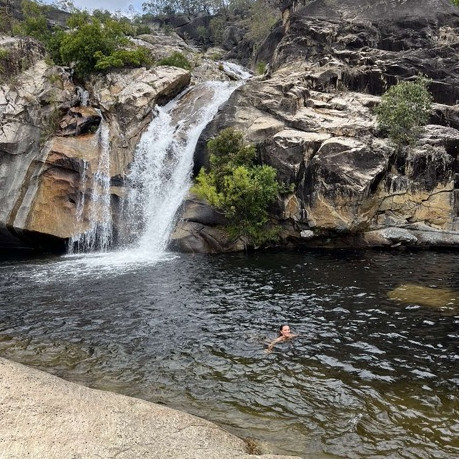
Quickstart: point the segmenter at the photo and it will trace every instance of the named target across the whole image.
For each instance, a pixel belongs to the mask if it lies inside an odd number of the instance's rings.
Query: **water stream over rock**
[[[190,187],[194,152],[201,132],[215,115],[220,105],[227,100],[238,84],[227,82],[210,82],[198,85],[164,107],[158,107],[155,117],[139,143],[135,154],[134,163],[128,178],[128,192],[125,206],[124,219],[128,224],[127,239],[139,253],[161,253],[166,247],[176,213]]]

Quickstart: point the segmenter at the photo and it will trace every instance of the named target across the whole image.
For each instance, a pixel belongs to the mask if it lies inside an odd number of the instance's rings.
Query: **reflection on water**
[[[307,457],[369,457],[444,458],[459,457],[459,314],[457,294],[459,290],[459,253],[388,253],[335,251],[328,252],[211,256],[168,255],[154,263],[139,263],[123,254],[105,257],[66,257],[55,259],[5,261],[0,263],[0,286],[3,300],[0,309],[0,355],[93,387],[108,389],[182,409],[219,423],[240,436],[257,438],[277,453],[294,453]],[[387,294],[409,284],[451,294],[455,300],[448,307],[424,307],[418,289],[416,300]],[[289,323],[298,338],[276,346],[271,354],[264,353],[266,342],[275,337],[280,323]]]

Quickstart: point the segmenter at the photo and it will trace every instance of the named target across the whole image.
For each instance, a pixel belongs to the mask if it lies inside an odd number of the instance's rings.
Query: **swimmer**
[[[271,352],[275,344],[286,341],[298,336],[297,334],[293,334],[290,329],[291,328],[287,325],[281,325],[279,329],[279,336],[275,339],[269,344],[266,352]]]

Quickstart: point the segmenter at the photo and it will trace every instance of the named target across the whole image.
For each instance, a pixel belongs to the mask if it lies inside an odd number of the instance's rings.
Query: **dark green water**
[[[439,458],[459,458],[459,253],[402,253],[334,251],[328,252],[211,256],[170,255],[155,263],[134,263],[127,254],[28,260],[5,260],[0,262],[0,355],[89,386],[111,390],[184,410],[215,422],[243,437],[254,437],[275,453],[293,453],[304,457]],[[390,292],[405,284],[432,288],[440,295],[447,289],[445,305],[427,306],[423,297],[405,302],[388,298]],[[279,324],[288,323],[301,337],[277,346],[272,354],[265,354],[265,342],[275,337]]]

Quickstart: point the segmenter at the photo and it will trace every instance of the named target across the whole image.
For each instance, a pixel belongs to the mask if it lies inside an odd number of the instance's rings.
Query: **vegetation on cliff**
[[[161,18],[167,25],[169,16],[186,15],[190,17],[209,16],[209,27],[199,24],[195,30],[201,45],[222,45],[237,28],[255,48],[268,34],[273,26],[280,18],[279,12],[270,1],[265,0],[152,0],[143,3],[143,9],[146,15],[155,18]],[[231,33],[228,28],[232,29]]]
[[[265,226],[268,220],[268,207],[277,197],[279,190],[279,185],[276,179],[276,170],[268,165],[254,165],[255,153],[254,146],[244,144],[242,133],[231,128],[223,130],[215,139],[208,141],[208,147],[210,154],[210,169],[207,173],[203,168],[199,173],[192,191],[209,202],[213,206],[222,210],[229,223],[228,229],[233,237],[243,236],[249,243],[256,245],[261,244],[271,239],[275,236],[274,232],[268,230]]]
[[[31,36],[44,44],[50,57],[56,64],[69,66],[73,66],[77,77],[84,78],[93,72],[115,68],[149,66],[152,62],[147,49],[133,44],[128,37],[135,34],[135,29],[129,20],[125,18],[116,18],[107,13],[96,12],[92,15],[85,11],[76,11],[68,18],[66,30],[58,26],[50,26],[46,18],[46,6],[40,5],[30,0],[23,0],[22,5],[23,21],[13,27],[14,34]]]
[[[404,81],[393,86],[382,96],[380,104],[376,110],[377,119],[380,127],[386,132],[394,144],[398,149],[404,145],[412,144],[419,136],[429,119],[432,106],[432,96],[427,87],[429,80],[422,78],[418,78],[414,81]]]
[[[248,64],[254,51],[267,36],[280,17],[279,11],[267,0],[199,0],[193,1],[177,0],[169,1],[157,0],[145,2],[143,6],[144,14],[135,15],[129,18],[101,10],[95,10],[90,14],[86,11],[80,11],[69,1],[56,1],[54,6],[46,5],[34,0],[15,0],[12,7],[1,7],[4,0],[0,0],[0,33],[33,37],[45,45],[50,56],[56,64],[69,66],[75,62],[77,76],[84,78],[87,74],[113,68],[147,66],[151,63],[146,49],[135,44],[128,38],[150,33],[154,29],[161,29],[167,33],[175,32],[186,41],[205,48],[219,46],[232,58],[240,59]],[[86,52],[80,51],[82,35],[88,40],[84,47]],[[65,11],[59,11],[59,6],[64,7]]]

